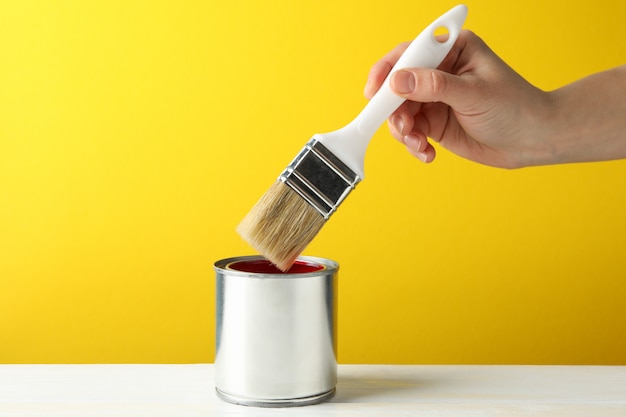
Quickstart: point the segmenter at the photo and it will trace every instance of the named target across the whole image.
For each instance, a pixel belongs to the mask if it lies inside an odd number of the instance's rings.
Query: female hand
[[[389,117],[389,127],[393,136],[407,147],[409,152],[424,162],[431,162],[435,157],[435,148],[428,142],[427,137],[455,153],[470,160],[497,167],[512,168],[537,164],[549,159],[555,151],[541,136],[539,122],[550,107],[550,95],[534,87],[502,61],[480,38],[470,31],[463,30],[452,49],[437,70],[414,68],[396,71],[390,79],[390,88],[397,94],[408,99]],[[365,90],[365,95],[368,99],[372,97],[404,50],[409,46],[407,42],[395,48],[372,67]]]

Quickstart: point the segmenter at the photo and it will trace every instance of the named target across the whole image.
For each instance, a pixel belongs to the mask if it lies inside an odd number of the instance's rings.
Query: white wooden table
[[[217,398],[214,392],[212,364],[192,365],[0,365],[0,416],[22,417],[39,416],[54,417],[89,416],[174,416],[178,417],[197,416],[422,416],[453,417],[508,416],[626,417],[626,367],[580,366],[420,366],[340,365],[336,396],[329,402],[311,406],[282,409],[253,408],[228,404]]]

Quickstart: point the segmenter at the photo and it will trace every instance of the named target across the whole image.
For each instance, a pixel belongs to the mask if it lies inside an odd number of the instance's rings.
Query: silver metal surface
[[[288,185],[315,208],[327,219],[337,208],[361,179],[330,151],[313,137],[305,146],[278,178],[278,179]]]
[[[336,339],[336,293],[338,264],[326,259],[300,256],[298,260],[324,266],[322,270],[295,274],[276,274],[245,272],[229,269],[228,265],[235,261],[248,260],[263,260],[259,255],[225,259],[215,263],[216,279],[216,353],[214,365],[216,390],[221,399],[238,404],[268,407],[281,407],[314,404],[333,396],[337,378]]]
[[[331,398],[335,395],[335,388],[327,392],[321,394],[303,398],[270,400],[266,399],[262,400],[252,400],[246,397],[238,397],[223,392],[216,388],[216,394],[223,400],[235,404],[253,407],[275,408],[290,407],[296,407],[317,404]]]

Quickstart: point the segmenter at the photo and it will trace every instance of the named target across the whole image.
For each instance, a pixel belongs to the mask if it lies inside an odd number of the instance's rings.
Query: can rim
[[[332,398],[336,392],[336,387],[333,386],[330,390],[322,393],[300,398],[270,399],[259,399],[247,398],[234,395],[225,392],[216,387],[215,390],[218,397],[227,402],[234,404],[253,407],[270,408],[297,407],[318,404]]]
[[[214,263],[214,270],[225,273],[231,276],[251,277],[260,278],[287,278],[291,279],[298,278],[303,278],[328,274],[329,273],[335,273],[339,268],[339,264],[332,260],[320,257],[306,256],[299,256],[296,260],[323,266],[322,269],[310,272],[298,273],[273,273],[249,272],[227,268],[229,264],[245,261],[253,261],[266,260],[262,255],[247,255],[246,256],[232,257],[219,260]]]

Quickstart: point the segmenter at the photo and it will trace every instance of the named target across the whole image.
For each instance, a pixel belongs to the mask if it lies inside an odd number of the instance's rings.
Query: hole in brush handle
[[[444,44],[445,44],[450,37],[451,32],[448,27],[441,25],[443,26],[437,26],[433,31],[433,39],[438,42]]]

